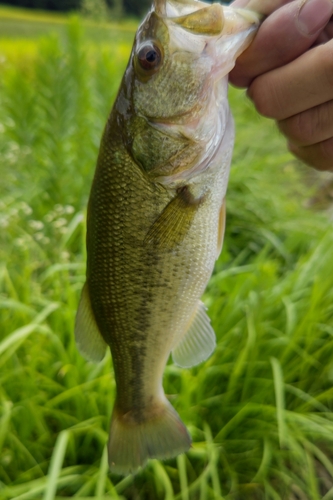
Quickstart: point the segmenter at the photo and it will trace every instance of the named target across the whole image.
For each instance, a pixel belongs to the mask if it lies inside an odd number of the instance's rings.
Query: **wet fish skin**
[[[210,5],[192,0],[157,1],[137,32],[131,57],[116,100],[103,135],[88,207],[87,236],[87,279],[82,294],[76,321],[75,334],[79,350],[94,362],[103,358],[107,345],[111,348],[117,389],[109,440],[109,460],[111,471],[122,474],[134,472],[150,458],[168,458],[188,450],[192,442],[186,428],[166,398],[162,386],[163,372],[171,351],[174,359],[180,366],[191,366],[205,360],[215,348],[215,336],[204,308],[200,300],[222,247],[225,215],[224,201],[227,185],[234,138],[233,123],[227,100],[227,73],[232,69],[236,57],[248,44],[258,24],[257,17],[214,4]],[[161,58],[156,67],[144,58],[148,50],[150,57]]]

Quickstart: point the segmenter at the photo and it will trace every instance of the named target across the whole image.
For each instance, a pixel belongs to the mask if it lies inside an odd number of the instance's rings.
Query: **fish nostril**
[[[202,55],[204,56],[208,55],[209,51],[209,46],[208,42],[206,42],[204,47],[202,51]]]

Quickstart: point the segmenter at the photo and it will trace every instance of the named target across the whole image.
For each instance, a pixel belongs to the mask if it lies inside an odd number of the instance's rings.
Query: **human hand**
[[[305,1],[275,0],[235,0],[233,6],[245,6],[261,12],[268,16],[261,26],[255,39],[247,51],[239,57],[235,68],[230,75],[230,80],[235,86],[248,87],[248,95],[253,101],[259,113],[276,120],[281,131],[287,138],[290,151],[306,163],[320,170],[333,170],[333,22],[329,22],[333,12],[333,0],[309,0]]]

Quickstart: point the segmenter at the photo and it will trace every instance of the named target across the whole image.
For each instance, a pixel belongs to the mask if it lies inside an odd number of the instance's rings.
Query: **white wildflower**
[[[61,218],[57,219],[57,220],[53,222],[54,227],[57,228],[61,228],[67,224],[67,220],[64,218]]]
[[[74,213],[75,209],[74,207],[70,205],[66,205],[64,208],[64,213],[69,214],[70,214]]]
[[[26,238],[22,237],[21,237],[14,239],[14,245],[18,247],[23,248],[27,246],[27,242]]]
[[[52,222],[54,219],[56,215],[55,213],[51,211],[50,213],[49,211],[49,213],[45,215],[44,220],[48,223]]]
[[[44,225],[42,221],[34,220],[30,220],[29,222],[29,226],[36,231],[39,231],[43,229],[44,227]]]
[[[7,228],[9,225],[9,221],[7,217],[4,217],[0,218],[0,227],[3,228]]]
[[[55,212],[59,214],[65,213],[64,212],[64,207],[60,204],[56,204],[54,207]]]
[[[22,210],[25,215],[31,215],[33,211],[32,209],[26,202],[22,201],[19,205],[19,210]]]
[[[17,208],[11,208],[9,211],[9,216],[12,217],[16,217],[18,214],[19,209]]]

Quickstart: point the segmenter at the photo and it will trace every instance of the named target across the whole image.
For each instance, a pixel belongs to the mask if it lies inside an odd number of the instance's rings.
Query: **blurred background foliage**
[[[97,14],[112,17],[123,15],[140,16],[150,8],[151,4],[151,0],[6,0],[1,0],[0,5],[3,4],[41,10],[46,10],[67,12],[80,10],[87,15],[91,15],[96,16]],[[212,2],[214,0],[207,0]],[[228,1],[223,3],[229,3]]]
[[[167,462],[151,461],[139,475],[122,478],[108,474],[105,447],[115,388],[110,355],[97,366],[87,363],[77,352],[73,336],[73,325],[80,292],[85,276],[85,229],[86,207],[101,135],[127,62],[137,22],[125,19],[118,23],[96,22],[58,14],[0,7],[0,439],[0,500],[107,499],[146,500],[330,500],[333,496],[333,278],[332,183],[324,175],[318,176],[302,167],[287,153],[284,141],[270,121],[259,118],[242,91],[230,88],[230,100],[236,122],[237,136],[227,200],[228,219],[224,248],[204,297],[218,340],[217,350],[207,362],[191,370],[182,370],[170,363],[165,370],[164,385],[168,397],[190,429],[194,444],[189,453]]]
[[[62,11],[62,12],[77,11],[81,10],[87,14],[98,12],[104,12],[104,15],[112,15],[120,13],[135,16],[140,16],[146,11],[147,11],[151,4],[151,0],[10,0],[6,1],[1,1],[0,4],[5,4],[9,5],[41,10]]]

